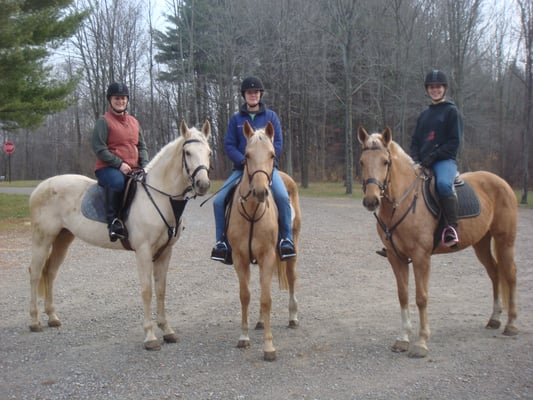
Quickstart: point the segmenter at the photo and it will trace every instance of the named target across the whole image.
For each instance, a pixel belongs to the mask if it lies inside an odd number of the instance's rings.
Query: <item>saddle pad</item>
[[[460,184],[455,186],[458,199],[458,219],[477,217],[480,214],[481,208],[477,195],[470,184],[462,179]],[[438,216],[440,211],[440,206],[433,194],[432,188],[429,187],[433,184],[433,179],[426,181],[423,185],[423,197],[428,208],[434,216]]]
[[[105,193],[103,187],[95,183],[90,186],[87,191],[83,198],[82,203],[81,210],[83,215],[87,218],[96,221],[106,223],[106,219],[105,212],[106,214],[105,203]]]

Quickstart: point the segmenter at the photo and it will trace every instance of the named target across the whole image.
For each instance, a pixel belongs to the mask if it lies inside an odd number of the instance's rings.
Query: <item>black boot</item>
[[[111,241],[114,242],[118,240],[122,240],[127,238],[127,232],[122,221],[117,217],[121,206],[122,198],[122,192],[115,191],[110,188],[106,187],[105,189],[106,201],[106,219],[108,223],[109,236]]]
[[[447,226],[444,228],[443,233],[442,240],[445,245],[449,247],[455,247],[459,241],[457,233],[457,227],[458,201],[455,193],[452,195],[440,198],[441,204]]]

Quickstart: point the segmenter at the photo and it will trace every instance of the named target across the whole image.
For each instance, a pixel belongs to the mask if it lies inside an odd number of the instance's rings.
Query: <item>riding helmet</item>
[[[127,96],[129,99],[129,91],[127,86],[123,83],[112,82],[108,87],[107,92],[107,98],[109,102],[109,100],[111,96]]]
[[[448,82],[446,74],[443,71],[439,70],[433,70],[427,74],[424,83],[426,89],[428,85],[433,84],[440,84],[446,87],[448,86]]]
[[[243,97],[246,90],[258,90],[262,93],[264,91],[264,87],[262,82],[259,78],[251,76],[246,78],[242,81],[241,88],[241,93]]]

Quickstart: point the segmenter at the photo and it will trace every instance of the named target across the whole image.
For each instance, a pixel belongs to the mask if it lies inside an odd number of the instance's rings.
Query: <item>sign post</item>
[[[11,182],[11,155],[15,150],[15,146],[13,142],[8,141],[4,143],[4,150],[8,155],[8,169],[7,176],[8,182]]]

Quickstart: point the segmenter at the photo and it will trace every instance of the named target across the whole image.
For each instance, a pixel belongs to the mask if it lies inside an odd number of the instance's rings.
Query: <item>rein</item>
[[[264,206],[263,211],[259,216],[257,213],[260,207],[261,203],[257,201],[257,205],[251,214],[246,210],[245,204],[250,197],[254,193],[250,188],[244,197],[240,191],[241,188],[239,184],[239,205],[238,210],[240,214],[244,219],[250,223],[250,228],[248,244],[250,260],[250,263],[254,263],[255,260],[252,257],[252,244],[253,232],[255,223],[262,219],[266,212],[269,207],[269,202],[267,198],[265,208]],[[252,181],[256,174],[261,173],[265,174],[268,178],[269,186],[271,185],[273,172],[274,170],[274,165],[270,174],[264,170],[257,170],[250,174],[248,170],[247,160],[245,164],[245,170],[247,171],[248,183],[250,187],[252,182]]]
[[[386,240],[390,241],[392,247],[397,257],[406,264],[410,264],[412,260],[401,255],[394,242],[393,237],[393,232],[405,219],[410,212],[414,213],[416,208],[416,204],[420,190],[418,183],[419,180],[425,180],[426,178],[418,174],[415,168],[415,178],[413,181],[400,197],[399,200],[393,200],[389,194],[389,187],[391,176],[392,159],[389,148],[374,146],[362,150],[362,151],[373,150],[386,151],[388,155],[386,178],[384,184],[375,178],[368,178],[363,184],[363,193],[367,192],[365,187],[369,184],[376,184],[380,189],[381,196],[389,202],[392,206],[390,221],[392,221],[398,207],[410,194],[414,189],[414,195],[410,205],[396,223],[389,227],[382,219],[381,220],[375,210],[373,213],[378,224],[386,235]]]
[[[210,171],[206,165],[199,165],[191,175],[186,155],[185,146],[190,143],[203,143],[198,139],[189,139],[184,142],[182,146],[182,167],[186,170],[188,178],[191,184],[185,188],[183,192],[176,195],[172,195],[150,185],[146,181],[147,173],[141,172],[134,175],[135,181],[141,184],[151,202],[157,211],[167,228],[168,238],[167,242],[156,252],[151,261],[156,261],[170,243],[173,237],[177,237],[179,223],[188,200],[192,198],[196,198],[197,195],[194,189],[194,180],[196,175],[202,170]],[[175,221],[175,225],[172,227],[163,214],[161,210],[155,201],[149,189],[150,189],[169,198]],[[189,195],[192,191],[193,195]]]

